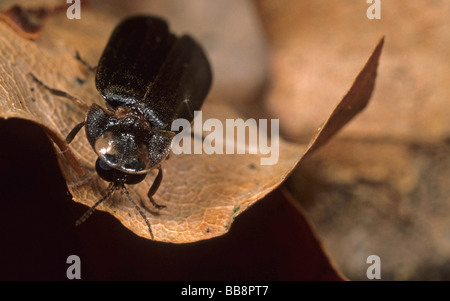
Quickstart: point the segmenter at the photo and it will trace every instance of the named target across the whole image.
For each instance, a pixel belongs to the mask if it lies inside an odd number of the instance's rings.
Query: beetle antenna
[[[134,202],[125,186],[126,185],[122,185],[122,189],[127,197],[130,201],[135,207],[137,211],[138,211],[146,223],[148,227],[149,232],[152,239],[154,239],[154,238],[149,221],[147,217],[140,207]]]
[[[114,183],[110,183],[107,189],[108,190],[107,194],[100,199],[90,208],[75,222],[75,226],[78,226],[89,218],[95,210],[96,207],[110,196],[114,191],[115,187]]]
[[[73,96],[64,91],[52,88],[48,86],[38,79],[34,74],[30,73],[29,73],[34,81],[41,86],[47,90],[53,95],[66,98],[74,102],[74,104],[84,111],[87,111],[89,108],[89,106],[81,100],[76,97]]]
[[[76,49],[75,54],[75,59],[77,60],[88,69],[93,72],[95,71],[97,67],[93,67],[86,62],[86,61],[82,59],[78,51]]]

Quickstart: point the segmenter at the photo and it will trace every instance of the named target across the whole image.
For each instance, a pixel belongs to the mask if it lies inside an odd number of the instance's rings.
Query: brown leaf
[[[364,109],[369,101],[375,86],[375,81],[379,59],[384,42],[384,38],[382,38],[371,55],[366,64],[357,77],[349,91],[336,107],[322,127],[319,128],[304,155],[305,158],[326,143],[343,127],[359,113]]]
[[[38,36],[43,20],[47,14],[47,12],[44,8],[38,9],[29,9],[27,10],[15,4],[14,6],[0,14],[0,19],[7,23],[7,24],[17,32],[26,38],[34,39]]]
[[[41,3],[41,6],[29,6],[37,3],[27,3],[27,1],[5,1],[0,6],[0,20],[7,24],[20,35],[25,38],[34,40],[39,36],[41,27],[42,27],[47,17],[52,14],[65,12],[66,8],[66,5],[53,1],[54,3],[50,1],[45,5]],[[25,6],[21,6],[21,4],[25,4]]]
[[[0,158],[4,158],[0,175],[2,202],[0,214],[0,234],[2,245],[0,280],[67,280],[65,259],[68,254],[78,254],[82,261],[82,280],[132,280],[149,281],[180,280],[186,281],[201,280],[260,280],[338,280],[342,278],[329,262],[307,219],[278,189],[259,201],[237,219],[228,233],[220,238],[189,244],[176,244],[156,243],[136,236],[109,214],[98,211],[87,226],[74,229],[73,221],[85,211],[86,207],[71,201],[59,170],[52,147],[42,130],[35,123],[14,119],[5,121],[0,119]],[[23,258],[39,258],[24,262]]]
[[[259,0],[263,19],[272,47],[275,70],[282,75],[282,79],[274,83],[273,93],[283,96],[285,103],[273,102],[266,105],[273,114],[286,121],[283,129],[292,136],[314,131],[316,118],[327,113],[337,97],[346,92],[342,90],[360,65],[358,61],[367,50],[365,45],[381,36],[387,36],[375,92],[369,108],[341,132],[338,137],[294,171],[286,184],[308,213],[328,249],[342,271],[352,279],[367,279],[365,258],[370,254],[379,254],[382,261],[382,280],[412,280],[449,279],[449,241],[444,229],[449,229],[448,157],[448,139],[450,132],[450,108],[448,82],[450,82],[449,56],[450,38],[448,33],[450,1],[436,0],[432,5],[426,0],[403,2],[393,1],[381,2],[381,20],[368,20],[364,13],[370,4],[363,1],[331,1],[327,0],[307,1],[271,1]]]
[[[368,266],[365,260],[371,253],[380,256],[382,263],[382,280],[449,280],[450,245],[448,237],[450,204],[449,200],[450,188],[448,184],[450,180],[450,144],[445,142],[429,144],[409,144],[396,141],[346,139],[335,139],[308,160],[294,172],[286,183],[287,188],[296,198],[314,224],[318,234],[341,271],[352,280],[367,280],[366,271]]]
[[[118,21],[114,17],[105,18],[99,21],[95,14],[84,11],[83,22],[75,26],[63,16],[54,16],[42,30],[41,37],[34,42],[21,38],[4,23],[0,23],[2,41],[0,50],[2,57],[2,91],[0,109],[3,118],[18,117],[34,121],[53,132],[53,137],[58,136],[61,141],[74,125],[84,119],[84,113],[70,101],[53,96],[33,81],[29,74],[32,73],[47,85],[70,93],[86,101],[93,99],[96,103],[103,104],[94,87],[92,75],[74,59],[75,49],[86,54],[95,53],[99,54],[109,34]],[[303,147],[280,141],[280,163],[272,166],[260,166],[260,155],[174,155],[163,165],[164,179],[154,200],[168,207],[155,214],[148,214],[156,240],[179,243],[190,242],[213,237],[226,233],[234,218],[281,183],[295,164]],[[69,188],[75,200],[90,206],[105,193],[106,183],[97,176],[93,167],[96,157],[86,141],[84,135],[79,135],[69,147],[85,171],[85,176],[80,176],[68,162],[63,153],[58,150],[58,158]],[[137,234],[149,238],[149,232],[144,222],[124,196],[116,192],[111,199],[99,207],[115,216],[126,226]],[[213,99],[208,99],[203,109],[204,119],[212,117],[224,120],[229,117],[235,119],[240,116],[232,111],[224,101]],[[155,213],[146,195],[155,175],[150,173],[145,182],[129,188],[131,195],[148,211]],[[88,81],[80,86],[76,78]],[[57,36],[59,44],[55,44]]]
[[[287,142],[280,139],[279,163],[269,166],[260,165],[261,155],[174,155],[163,164],[164,178],[160,188],[155,196],[157,202],[168,207],[158,212],[149,204],[147,193],[155,175],[150,173],[144,182],[128,188],[132,196],[147,212],[156,240],[175,243],[186,243],[210,238],[226,233],[234,219],[258,200],[282,183],[299,161],[306,146]],[[84,119],[84,112],[71,102],[54,96],[32,81],[29,73],[33,74],[48,86],[65,91],[87,102],[104,103],[94,88],[93,75],[73,57],[77,49],[88,62],[94,62],[99,56],[110,32],[119,20],[111,14],[98,18],[99,10],[83,10],[83,21],[75,25],[62,14],[49,18],[38,39],[34,42],[20,38],[5,23],[0,23],[1,41],[0,45],[2,84],[0,110],[2,118],[18,117],[31,120],[50,130],[54,141],[62,140],[75,124]],[[85,176],[80,176],[64,156],[66,152],[56,152],[69,189],[76,201],[91,206],[104,194],[107,184],[96,175],[93,165],[96,157],[83,135],[78,135],[69,147],[85,172]],[[137,235],[150,238],[146,225],[134,208],[124,196],[117,192],[98,208],[112,214]],[[203,118],[216,118],[223,121],[228,118],[245,118],[234,111],[226,101],[215,94],[204,102]],[[328,133],[335,133],[349,118],[338,119],[342,111],[336,111],[326,126],[331,129],[321,132],[311,147],[311,151],[331,137]],[[351,101],[366,103],[367,99],[357,94],[350,94],[357,98]]]

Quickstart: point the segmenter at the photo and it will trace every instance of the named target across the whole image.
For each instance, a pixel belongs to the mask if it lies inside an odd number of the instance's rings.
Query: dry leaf
[[[378,254],[382,260],[382,280],[449,280],[449,241],[446,229],[449,229],[448,157],[448,139],[450,131],[450,108],[448,83],[450,79],[448,50],[450,46],[449,21],[450,2],[442,0],[432,1],[420,0],[407,2],[393,1],[381,1],[381,20],[369,20],[365,14],[370,5],[364,1],[270,1],[260,0],[259,3],[271,46],[276,75],[281,78],[274,85],[267,106],[273,115],[286,120],[283,130],[290,135],[304,135],[314,129],[316,117],[328,114],[328,108],[343,91],[344,84],[359,66],[358,60],[367,49],[368,42],[382,35],[387,37],[375,92],[368,109],[346,128],[337,138],[294,171],[285,185],[301,204],[316,227],[319,235],[342,272],[351,279],[366,280],[366,257],[371,254]],[[287,105],[274,101],[281,97],[286,100]]]
[[[5,121],[0,119],[0,158],[8,158],[3,160],[0,190],[2,205],[0,213],[0,234],[2,238],[2,248],[0,280],[66,280],[66,259],[69,254],[77,254],[82,260],[82,280],[194,281],[199,280],[246,281],[303,280],[338,280],[343,278],[332,268],[306,217],[277,190],[259,201],[236,220],[228,233],[220,238],[189,244],[177,244],[157,243],[136,236],[109,214],[99,211],[89,222],[89,226],[74,228],[73,221],[85,211],[86,207],[72,201],[67,192],[64,180],[59,171],[52,145],[43,132],[35,123],[14,119]],[[24,262],[24,258],[36,258]]]
[[[343,127],[352,119],[365,108],[372,94],[375,85],[375,81],[379,59],[384,42],[384,38],[382,38],[376,47],[362,71],[360,72],[348,93],[344,97],[334,110],[322,127],[319,128],[303,157],[305,158],[309,155],[322,146]]]
[[[280,163],[272,166],[261,166],[259,155],[174,155],[163,165],[164,179],[154,200],[168,207],[157,214],[148,214],[156,240],[178,243],[190,242],[213,237],[226,233],[234,218],[281,183],[295,164],[301,151],[301,146],[280,141]],[[100,52],[109,34],[118,21],[112,17],[100,23],[95,15],[84,11],[83,22],[79,26],[75,26],[63,16],[53,16],[47,20],[46,26],[42,28],[40,37],[35,42],[21,38],[4,23],[0,23],[2,34],[2,74],[9,77],[3,77],[1,111],[4,118],[19,117],[37,122],[52,134],[54,140],[62,140],[75,124],[84,119],[84,113],[71,102],[51,95],[30,79],[30,72],[49,86],[66,91],[84,100],[95,100],[98,104],[103,104],[94,88],[93,76],[74,59],[75,49],[72,45],[78,45],[80,53]],[[59,150],[58,157],[69,188],[75,200],[90,206],[105,193],[106,183],[97,176],[93,167],[96,157],[86,142],[84,135],[80,135],[70,144],[70,149],[84,170],[86,175],[80,176]],[[98,208],[112,213],[127,227],[139,235],[149,237],[148,230],[144,222],[124,196],[116,192],[111,199]],[[203,118],[213,117],[223,120],[227,118],[237,119],[238,115],[228,108],[225,102],[214,99],[208,99],[203,109]],[[145,182],[129,188],[131,195],[148,211],[156,211],[151,206],[146,195],[155,175],[150,173]],[[78,79],[86,80],[86,84],[80,84]],[[84,30],[88,33],[80,35]]]
[[[234,219],[254,203],[281,184],[300,159],[305,146],[280,140],[280,156],[278,164],[270,166],[260,165],[260,155],[174,155],[163,165],[164,179],[155,197],[157,202],[168,207],[156,213],[150,204],[146,195],[155,175],[150,173],[144,182],[129,188],[131,195],[146,210],[152,212],[147,214],[156,240],[177,243],[186,243],[210,238],[226,233]],[[56,141],[62,140],[75,124],[84,119],[84,113],[71,102],[51,95],[30,79],[30,72],[49,86],[65,91],[84,100],[104,104],[93,85],[93,75],[74,59],[75,50],[85,54],[88,62],[98,57],[111,31],[118,21],[114,16],[105,14],[99,19],[101,12],[93,9],[83,11],[83,21],[75,25],[62,14],[49,17],[38,39],[32,41],[21,38],[6,23],[0,23],[1,41],[0,45],[2,83],[0,110],[2,118],[17,117],[34,121],[45,128]],[[69,148],[86,174],[82,177],[66,157],[68,152],[57,151],[59,161],[68,186],[75,200],[90,206],[104,194],[107,184],[97,176],[93,166],[96,156],[89,146],[84,135],[78,135]],[[373,88],[373,80],[359,82],[357,78],[355,85],[362,87],[352,88],[343,104],[354,103],[354,107],[347,113],[338,108],[331,116],[326,126],[310,147],[311,151],[316,149],[315,143],[323,144],[361,109],[367,101]],[[150,238],[145,223],[124,196],[117,192],[98,208],[112,214],[137,235]],[[225,100],[215,96],[207,99],[203,108],[203,118],[235,119],[240,117]],[[358,78],[375,78],[376,64],[381,48],[380,44]],[[366,93],[353,93],[356,88]]]
[[[391,141],[336,139],[308,160],[304,161],[299,169],[294,172],[285,184],[292,195],[294,195],[312,221],[331,256],[341,271],[352,280],[367,280],[366,273],[367,265],[365,259],[372,254],[378,255],[382,262],[382,280],[449,280],[450,241],[448,237],[450,204],[449,200],[450,188],[448,184],[450,180],[450,145],[444,142],[429,144],[405,144]]]

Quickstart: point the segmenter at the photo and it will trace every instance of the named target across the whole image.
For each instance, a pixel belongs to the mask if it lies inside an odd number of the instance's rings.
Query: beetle
[[[93,205],[75,224],[80,225],[94,212],[95,208],[115,191],[121,189],[145,221],[152,239],[153,235],[149,221],[142,209],[133,200],[124,185],[138,184],[144,180],[148,172],[157,169],[158,173],[148,192],[149,199],[155,208],[160,209],[165,207],[156,203],[153,198],[159,187],[163,177],[162,162],[167,159],[171,149],[172,140],[177,133],[171,130],[171,124],[175,119],[182,118],[193,122],[193,111],[200,109],[210,89],[212,81],[212,71],[204,50],[194,39],[187,35],[179,37],[170,32],[168,25],[163,19],[153,16],[138,15],[125,19],[114,30],[99,60],[95,73],[95,86],[106,102],[106,109],[94,103],[87,110],[84,120],[75,126],[66,137],[68,145],[84,126],[87,140],[98,157],[95,163],[95,168],[99,177],[110,183],[106,194]],[[54,94],[74,100],[75,98],[65,92],[50,88],[32,75],[34,80]],[[76,58],[86,65],[81,59],[77,53]]]

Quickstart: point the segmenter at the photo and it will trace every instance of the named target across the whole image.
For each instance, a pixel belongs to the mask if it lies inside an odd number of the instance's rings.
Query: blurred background
[[[327,145],[310,159],[299,166],[285,186],[303,206],[330,254],[342,272],[351,279],[365,280],[366,260],[371,253],[381,258],[382,279],[403,280],[450,280],[450,96],[449,50],[450,44],[450,25],[447,17],[450,12],[450,3],[443,1],[419,1],[409,2],[380,0],[381,19],[368,20],[366,12],[370,5],[363,1],[259,1],[258,6],[268,37],[275,76],[266,104],[269,111],[280,118],[287,136],[300,136],[317,126],[316,120],[323,120],[333,106],[346,91],[373,46],[381,36],[385,36],[385,43],[379,66],[376,87],[369,106]]]

